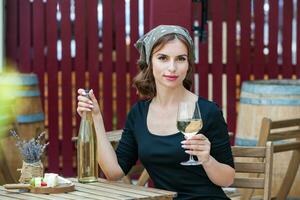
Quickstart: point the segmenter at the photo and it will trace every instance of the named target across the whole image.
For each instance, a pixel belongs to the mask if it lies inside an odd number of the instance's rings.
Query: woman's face
[[[185,79],[188,69],[189,65],[188,60],[188,50],[184,43],[177,39],[175,39],[168,42],[163,46],[159,46],[154,49],[151,61],[152,61],[153,74],[156,84],[156,88],[162,87],[173,88],[183,86],[183,80]]]

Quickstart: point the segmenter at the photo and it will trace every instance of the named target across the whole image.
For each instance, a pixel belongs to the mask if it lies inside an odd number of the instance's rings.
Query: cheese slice
[[[45,173],[44,178],[44,182],[46,182],[48,187],[54,187],[58,185],[58,174],[52,173]]]

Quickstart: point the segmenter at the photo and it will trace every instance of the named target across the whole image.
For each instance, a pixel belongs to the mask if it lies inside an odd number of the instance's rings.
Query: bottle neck
[[[82,114],[82,119],[89,120],[87,121],[92,121],[92,116],[90,111],[84,111]]]

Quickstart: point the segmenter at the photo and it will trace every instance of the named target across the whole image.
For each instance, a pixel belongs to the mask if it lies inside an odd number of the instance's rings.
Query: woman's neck
[[[157,91],[157,95],[153,98],[154,102],[159,104],[160,106],[177,105],[178,105],[179,102],[185,100],[190,92],[187,90],[182,86],[183,87],[173,88],[175,89],[165,88],[161,88],[158,90]]]

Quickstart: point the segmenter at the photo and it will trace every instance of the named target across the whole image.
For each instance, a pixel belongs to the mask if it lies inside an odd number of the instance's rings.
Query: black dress
[[[188,160],[189,156],[180,145],[184,139],[184,135],[179,132],[165,136],[161,136],[150,133],[147,126],[147,117],[150,101],[143,100],[134,105],[128,115],[124,130],[116,152],[119,164],[126,175],[139,158],[147,170],[156,188],[177,192],[178,196],[174,199],[184,200],[189,199],[228,199],[224,193],[221,187],[216,185],[210,181],[202,166],[184,166],[179,163]],[[234,167],[227,127],[221,111],[216,104],[199,97],[198,102],[201,112],[203,123],[203,127],[201,131],[211,142],[211,154],[217,161]]]

